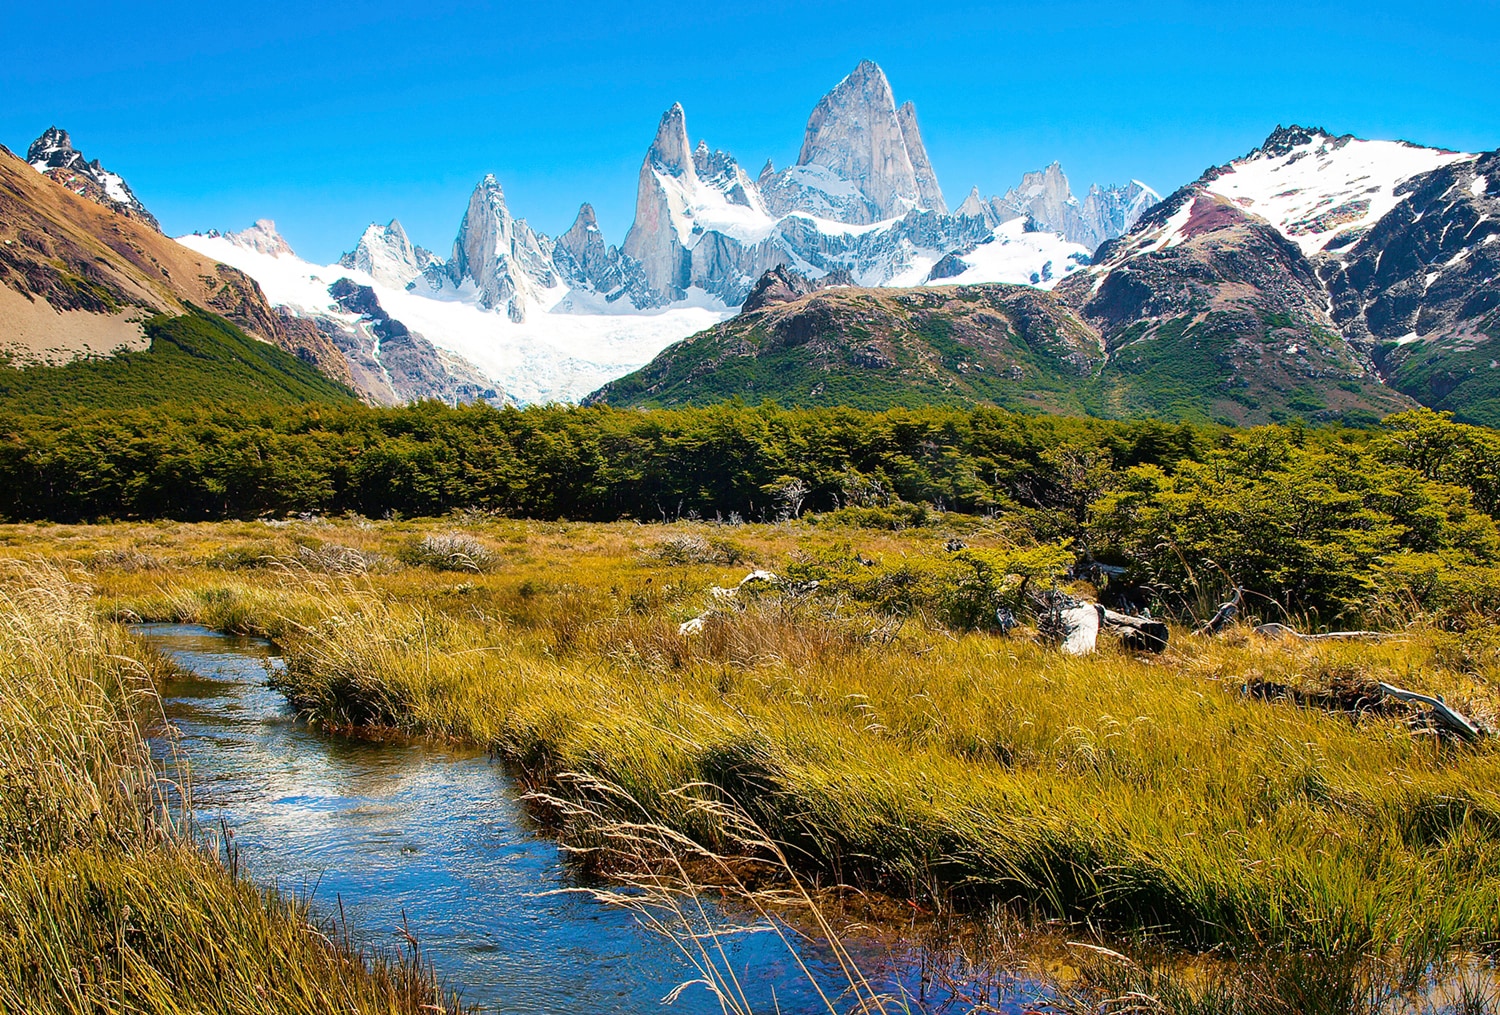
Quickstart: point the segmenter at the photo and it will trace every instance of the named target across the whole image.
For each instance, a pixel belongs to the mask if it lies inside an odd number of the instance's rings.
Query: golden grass
[[[10,553],[44,552],[96,564],[93,581],[104,609],[117,615],[194,621],[277,637],[290,661],[284,690],[314,720],[337,726],[378,725],[474,741],[510,759],[530,784],[562,796],[581,792],[561,775],[583,772],[630,795],[652,820],[716,852],[735,845],[713,812],[684,804],[679,788],[699,783],[740,808],[806,873],[948,904],[1019,903],[1033,913],[1239,953],[1402,954],[1420,961],[1500,941],[1500,754],[1492,744],[1454,745],[1410,728],[1399,715],[1339,715],[1245,695],[1247,681],[1320,689],[1352,675],[1435,693],[1492,725],[1500,702],[1496,645],[1484,630],[1459,635],[1417,627],[1384,644],[1268,644],[1243,633],[1203,640],[1176,628],[1165,656],[1141,658],[1111,647],[1091,658],[1067,659],[1023,636],[948,633],[921,614],[892,618],[844,597],[764,595],[710,617],[701,636],[681,638],[676,626],[709,605],[708,586],[733,584],[751,564],[780,569],[799,554],[848,551],[885,563],[942,556],[943,528],[890,533],[799,525],[742,526],[528,523],[469,518],[436,522],[9,527]],[[465,531],[491,554],[484,574],[411,568],[362,575],[322,573],[295,565],[296,544],[335,544],[391,558],[427,533]],[[660,544],[681,535],[728,540],[746,563],[700,563]],[[267,548],[271,566],[227,571],[204,566],[213,555],[247,544]],[[976,546],[1009,544],[997,523],[963,519],[957,532]],[[557,813],[566,840],[587,841],[586,811]],[[156,567],[107,565],[149,554]]]
[[[159,709],[152,682],[157,663],[117,626],[101,624],[84,590],[55,566],[10,567],[0,578],[0,935],[0,1013],[182,1012],[409,1013],[452,1010],[415,954],[408,960],[360,957],[345,936],[336,942],[311,922],[305,908],[249,886],[195,846],[185,833],[191,816],[169,811],[169,793],[151,758],[142,728]]]

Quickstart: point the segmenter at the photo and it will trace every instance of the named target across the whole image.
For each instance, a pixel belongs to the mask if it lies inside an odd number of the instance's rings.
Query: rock
[[[278,232],[274,221],[270,219],[259,219],[249,228],[235,232],[224,234],[224,238],[237,245],[272,257],[295,256],[293,250],[282,236]]]
[[[907,101],[898,108],[897,114],[917,182],[919,203],[923,207],[941,214],[947,214],[948,210],[918,127],[914,103]]]
[[[505,309],[511,320],[524,321],[528,309],[542,304],[542,290],[553,288],[558,283],[552,262],[553,241],[533,232],[524,220],[516,220],[509,213],[501,186],[492,173],[482,179],[473,190],[446,272],[455,287],[472,280],[478,290],[481,305],[490,309]]]
[[[970,265],[955,253],[949,253],[939,260],[930,271],[926,279],[927,284],[934,283],[944,279],[954,278],[962,274],[969,269]]]
[[[852,203],[847,210],[853,216],[842,220],[860,224],[901,216],[910,208],[923,206],[916,173],[889,82],[879,66],[866,59],[815,106],[808,122],[798,160],[798,166],[816,165],[831,170],[837,178],[854,186],[867,202],[866,209]],[[914,133],[916,127],[914,113],[911,122]]]
[[[52,125],[29,146],[26,160],[32,167],[75,193],[128,217],[136,219],[160,234],[160,224],[143,205],[120,175],[106,170],[97,159],[90,162],[73,147],[68,132]]]
[[[372,400],[381,404],[400,404],[430,399],[454,405],[483,401],[495,402],[503,400],[479,370],[459,358],[436,348],[431,342],[388,314],[372,288],[342,278],[328,288],[339,310],[361,317],[353,329],[330,317],[320,318],[316,323],[344,355],[354,375],[354,384]]]

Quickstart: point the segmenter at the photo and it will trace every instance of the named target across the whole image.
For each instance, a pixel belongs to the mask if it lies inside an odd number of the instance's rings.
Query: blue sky
[[[986,195],[1006,190],[1025,171],[1059,159],[1076,187],[1140,178],[1164,193],[1257,144],[1278,123],[1316,124],[1332,130],[1475,150],[1500,147],[1500,2],[1451,0],[1438,6],[1402,2],[941,4],[868,0],[857,3],[490,4],[420,3],[73,3],[0,5],[0,141],[17,152],[52,122],[69,129],[78,148],[124,175],[170,233],[241,226],[271,216],[299,254],[326,262],[352,246],[366,222],[400,217],[416,241],[446,256],[472,185],[485,172],[497,173],[513,212],[552,235],[568,227],[581,200],[593,202],[609,240],[620,242],[632,216],[638,168],[660,115],[674,100],[684,103],[691,138],[730,150],[753,175],[768,156],[783,166],[794,159],[812,105],[863,57],[882,64],[900,100],[914,100],[940,183],[954,204],[976,183]]]

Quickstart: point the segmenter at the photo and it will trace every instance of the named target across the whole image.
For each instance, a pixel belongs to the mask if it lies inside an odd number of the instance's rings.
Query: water
[[[179,735],[157,740],[159,752],[175,751],[188,763],[200,825],[229,829],[243,870],[253,879],[294,894],[309,894],[320,913],[344,911],[365,942],[396,945],[404,917],[444,981],[489,1012],[660,1012],[665,995],[696,974],[666,939],[640,925],[633,914],[578,893],[554,841],[537,833],[503,767],[479,752],[422,742],[376,742],[325,735],[297,722],[266,679],[280,663],[265,640],[225,636],[197,626],[147,624],[133,630],[195,676],[165,688],[165,711]],[[726,941],[729,958],[757,1009],[794,1014],[827,1011],[780,941],[768,933],[735,934]],[[921,989],[918,964],[896,956],[882,945],[860,947],[862,963],[882,989]],[[666,1010],[694,1015],[721,1010],[707,990],[693,986]],[[814,947],[806,956],[837,993],[837,982]],[[946,1007],[970,1007],[945,994]]]

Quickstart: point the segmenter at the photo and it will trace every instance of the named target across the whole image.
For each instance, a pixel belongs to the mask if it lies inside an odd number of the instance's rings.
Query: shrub
[[[275,544],[267,542],[257,542],[224,548],[209,555],[204,562],[207,568],[233,571],[266,568],[278,560],[278,548]]]
[[[472,536],[461,533],[430,534],[409,543],[400,556],[403,562],[413,566],[424,566],[439,571],[453,571],[484,572],[492,569],[496,562],[494,553]]]
[[[646,557],[666,564],[683,565],[703,564],[716,565],[735,565],[745,562],[748,558],[743,548],[731,541],[720,537],[706,537],[697,534],[687,533],[666,538],[644,552]]]

